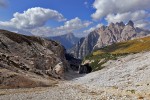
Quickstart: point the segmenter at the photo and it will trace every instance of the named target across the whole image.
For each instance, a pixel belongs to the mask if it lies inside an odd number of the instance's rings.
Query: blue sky
[[[134,21],[136,26],[149,29],[150,21],[150,0],[131,0],[133,1],[127,0],[0,0],[0,28],[9,30],[11,31],[20,32],[24,34],[28,34],[29,33],[40,36],[52,36],[65,34],[69,32],[73,32],[76,36],[80,37],[85,36],[90,32],[99,27],[102,25],[106,25],[112,22],[118,22],[122,21],[126,23],[130,20]],[[38,14],[42,16],[39,17]],[[33,16],[33,18],[29,17]],[[16,15],[14,14],[17,13]]]
[[[67,19],[71,19],[77,17],[77,16],[82,19],[91,20],[90,13],[91,15],[94,10],[95,9],[90,9],[85,6],[84,3],[87,0],[60,0],[62,1],[58,0],[10,0],[7,7],[2,9],[1,7],[0,12],[1,13],[2,13],[0,17],[1,21],[5,21],[10,19],[12,18],[14,13],[16,12],[20,12],[21,13],[26,10],[33,7],[39,7],[53,9],[58,11],[64,15]],[[88,6],[91,8],[93,8],[89,6],[92,6],[92,2],[94,2],[94,0],[89,0],[89,2]],[[82,13],[85,12],[87,13]],[[57,24],[59,24],[58,22]]]

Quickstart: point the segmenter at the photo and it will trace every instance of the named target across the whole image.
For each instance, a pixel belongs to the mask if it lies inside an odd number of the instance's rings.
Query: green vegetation
[[[143,38],[131,40],[124,42],[116,43],[109,46],[107,46],[98,50],[93,51],[92,53],[85,57],[83,63],[86,59],[87,60],[93,61],[90,64],[90,66],[92,66],[93,71],[99,70],[103,68],[105,66],[101,66],[105,63],[110,60],[117,60],[117,58],[121,56],[125,56],[129,54],[133,54],[146,51],[150,51],[150,37],[147,37]]]
[[[136,91],[134,90],[127,90],[127,93],[129,91],[130,92],[134,94],[135,94]]]

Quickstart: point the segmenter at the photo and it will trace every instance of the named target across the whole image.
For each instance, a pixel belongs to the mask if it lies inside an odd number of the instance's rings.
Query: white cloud
[[[91,15],[93,19],[97,20],[102,18],[108,15],[109,14],[115,14],[120,13],[133,12],[139,10],[150,10],[150,5],[149,7],[150,1],[150,0],[129,0],[131,1],[127,0],[95,0],[94,4],[93,5],[93,6],[96,10],[96,12]]]
[[[150,17],[150,13],[143,10],[139,10],[141,11],[130,12],[120,13],[115,14],[117,15],[113,14],[108,14],[106,18],[105,18],[108,22],[109,23],[114,22],[114,23],[122,21],[126,22],[130,20],[135,21],[136,21]]]
[[[67,20],[63,17],[63,15],[58,12],[54,10],[48,9],[37,7],[33,8],[31,8],[26,11],[25,11],[22,13],[18,13],[18,12],[14,14],[14,18],[13,18],[9,21],[4,22],[0,21],[0,27],[4,29],[6,29],[12,31],[18,31],[25,32],[25,33],[29,32],[35,35],[40,36],[53,36],[65,34],[69,32],[72,32],[77,31],[84,28],[89,26],[89,25],[93,23],[89,21],[83,21],[77,17],[73,19],[69,20],[65,22],[64,21],[64,25],[57,27],[54,28],[50,27],[46,27],[44,26],[47,21],[50,20],[55,20],[59,22],[59,21],[63,21]]]
[[[127,0],[95,0],[94,4],[93,2],[93,7],[96,9],[95,14],[94,12],[91,16],[94,20],[98,20],[104,18],[108,23],[108,24],[112,22],[115,22],[113,23],[124,21],[122,22],[126,23],[130,20],[131,20],[136,24],[134,25],[140,27],[145,28],[150,27],[147,25],[150,25],[148,20],[146,19],[150,18],[150,8],[149,3],[150,5],[150,0],[129,0],[131,1]]]
[[[83,33],[88,34],[96,29],[101,27],[103,24],[99,24],[95,26],[88,29],[89,30],[84,30]]]
[[[139,11],[132,12],[120,13],[119,13],[115,15],[116,14],[112,14],[106,15],[108,16],[104,19],[109,23],[114,22],[112,23],[121,22],[122,21],[126,23],[127,22],[130,20],[132,20],[135,24],[136,27],[144,28],[148,28],[150,25],[148,20],[145,19],[150,18],[150,13],[146,11],[142,10]]]
[[[41,27],[33,29],[32,28],[31,32],[33,35],[45,37],[44,36],[52,35],[53,37],[54,33],[54,29],[50,27]]]
[[[7,4],[6,0],[0,0],[0,7],[6,7],[7,5]]]
[[[58,12],[54,10],[48,9],[38,7],[32,8],[31,8],[26,11],[22,12],[24,13],[20,13],[16,12],[13,16],[15,17],[13,18],[9,21],[5,22],[0,22],[0,24],[1,26],[14,27],[18,29],[30,29],[43,26],[44,24],[45,26],[45,23],[49,20],[64,21],[65,19],[62,14],[61,14]]]
[[[136,27],[148,29],[150,29],[150,21],[144,20],[140,20],[135,22]]]
[[[87,27],[91,24],[93,23],[89,21],[80,21],[82,20],[77,17],[76,18],[70,20],[64,23],[64,25],[57,28],[59,30],[67,30],[69,32],[70,31],[71,32],[72,31],[81,29]]]
[[[89,26],[92,22],[88,21],[83,21],[77,17],[75,18],[65,22],[63,26],[55,27],[57,28],[46,27],[42,27],[36,28],[31,31],[32,34],[40,36],[53,36],[62,35],[67,33],[72,32],[85,28]]]

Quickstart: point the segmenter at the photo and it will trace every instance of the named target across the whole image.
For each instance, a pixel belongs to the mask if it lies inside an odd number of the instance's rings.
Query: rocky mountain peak
[[[70,33],[69,33],[59,36],[52,37],[48,37],[48,39],[52,39],[52,40],[60,42],[66,49],[70,49],[70,48],[74,46],[72,45],[75,45],[79,40],[79,38],[75,36],[71,31]]]
[[[74,53],[73,55],[78,58],[82,58],[84,57],[93,51],[93,50],[104,47],[108,45],[112,45],[111,44],[123,41],[131,40],[132,39],[145,36],[149,34],[150,34],[150,31],[144,30],[145,29],[140,29],[134,28],[134,23],[130,20],[126,25],[122,22],[118,22],[114,24],[115,23],[110,23],[110,25],[108,26],[103,26],[96,30],[95,30],[92,32],[86,37],[84,39],[81,44],[81,41],[75,45],[77,46],[75,46],[71,49]]]
[[[103,25],[98,29],[104,31],[106,28],[107,27]]]
[[[127,24],[128,25],[134,27],[134,25],[133,21],[130,20]]]
[[[66,37],[70,38],[75,37],[73,33],[71,32],[69,33],[68,34],[67,32]]]
[[[122,22],[117,22],[116,24],[119,26],[124,26],[126,25]]]
[[[107,27],[114,27],[116,25],[113,23],[109,23],[111,24]]]

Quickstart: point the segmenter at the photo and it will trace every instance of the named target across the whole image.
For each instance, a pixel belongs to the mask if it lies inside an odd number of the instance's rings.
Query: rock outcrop
[[[140,37],[142,37],[148,35],[150,32],[150,31],[144,30],[145,29],[136,28],[134,27],[134,23],[131,21],[129,21],[126,25],[122,22],[118,23],[112,23],[108,26],[103,26],[97,29],[92,32],[87,36],[86,37],[81,39],[73,48],[71,48],[69,52],[75,56],[76,58],[80,58],[81,59],[93,51],[93,50],[104,47],[108,45],[110,45],[117,42],[125,41]]]
[[[39,37],[29,36],[22,35],[7,31],[3,30],[0,30],[0,86],[7,87],[28,87],[41,86],[45,84],[45,80],[42,79],[47,78],[49,78],[48,79],[52,77],[59,78],[63,78],[63,72],[67,70],[68,64],[68,63],[65,57],[65,50],[63,46],[62,46],[58,43],[54,41],[44,39]],[[18,81],[18,85],[10,85],[10,81],[11,83],[13,80],[14,84],[17,80]],[[12,81],[9,80],[10,77]],[[43,80],[44,82],[41,81]],[[20,85],[23,84],[25,85]]]
[[[65,57],[66,55],[66,60],[67,60],[70,66],[69,69],[74,71],[77,72],[79,68],[80,64],[81,66],[82,60],[74,58],[72,55],[66,53]]]
[[[92,72],[92,70],[91,66],[87,63],[88,64],[80,65],[78,70],[79,72],[79,74],[83,74],[87,73],[85,74]]]

